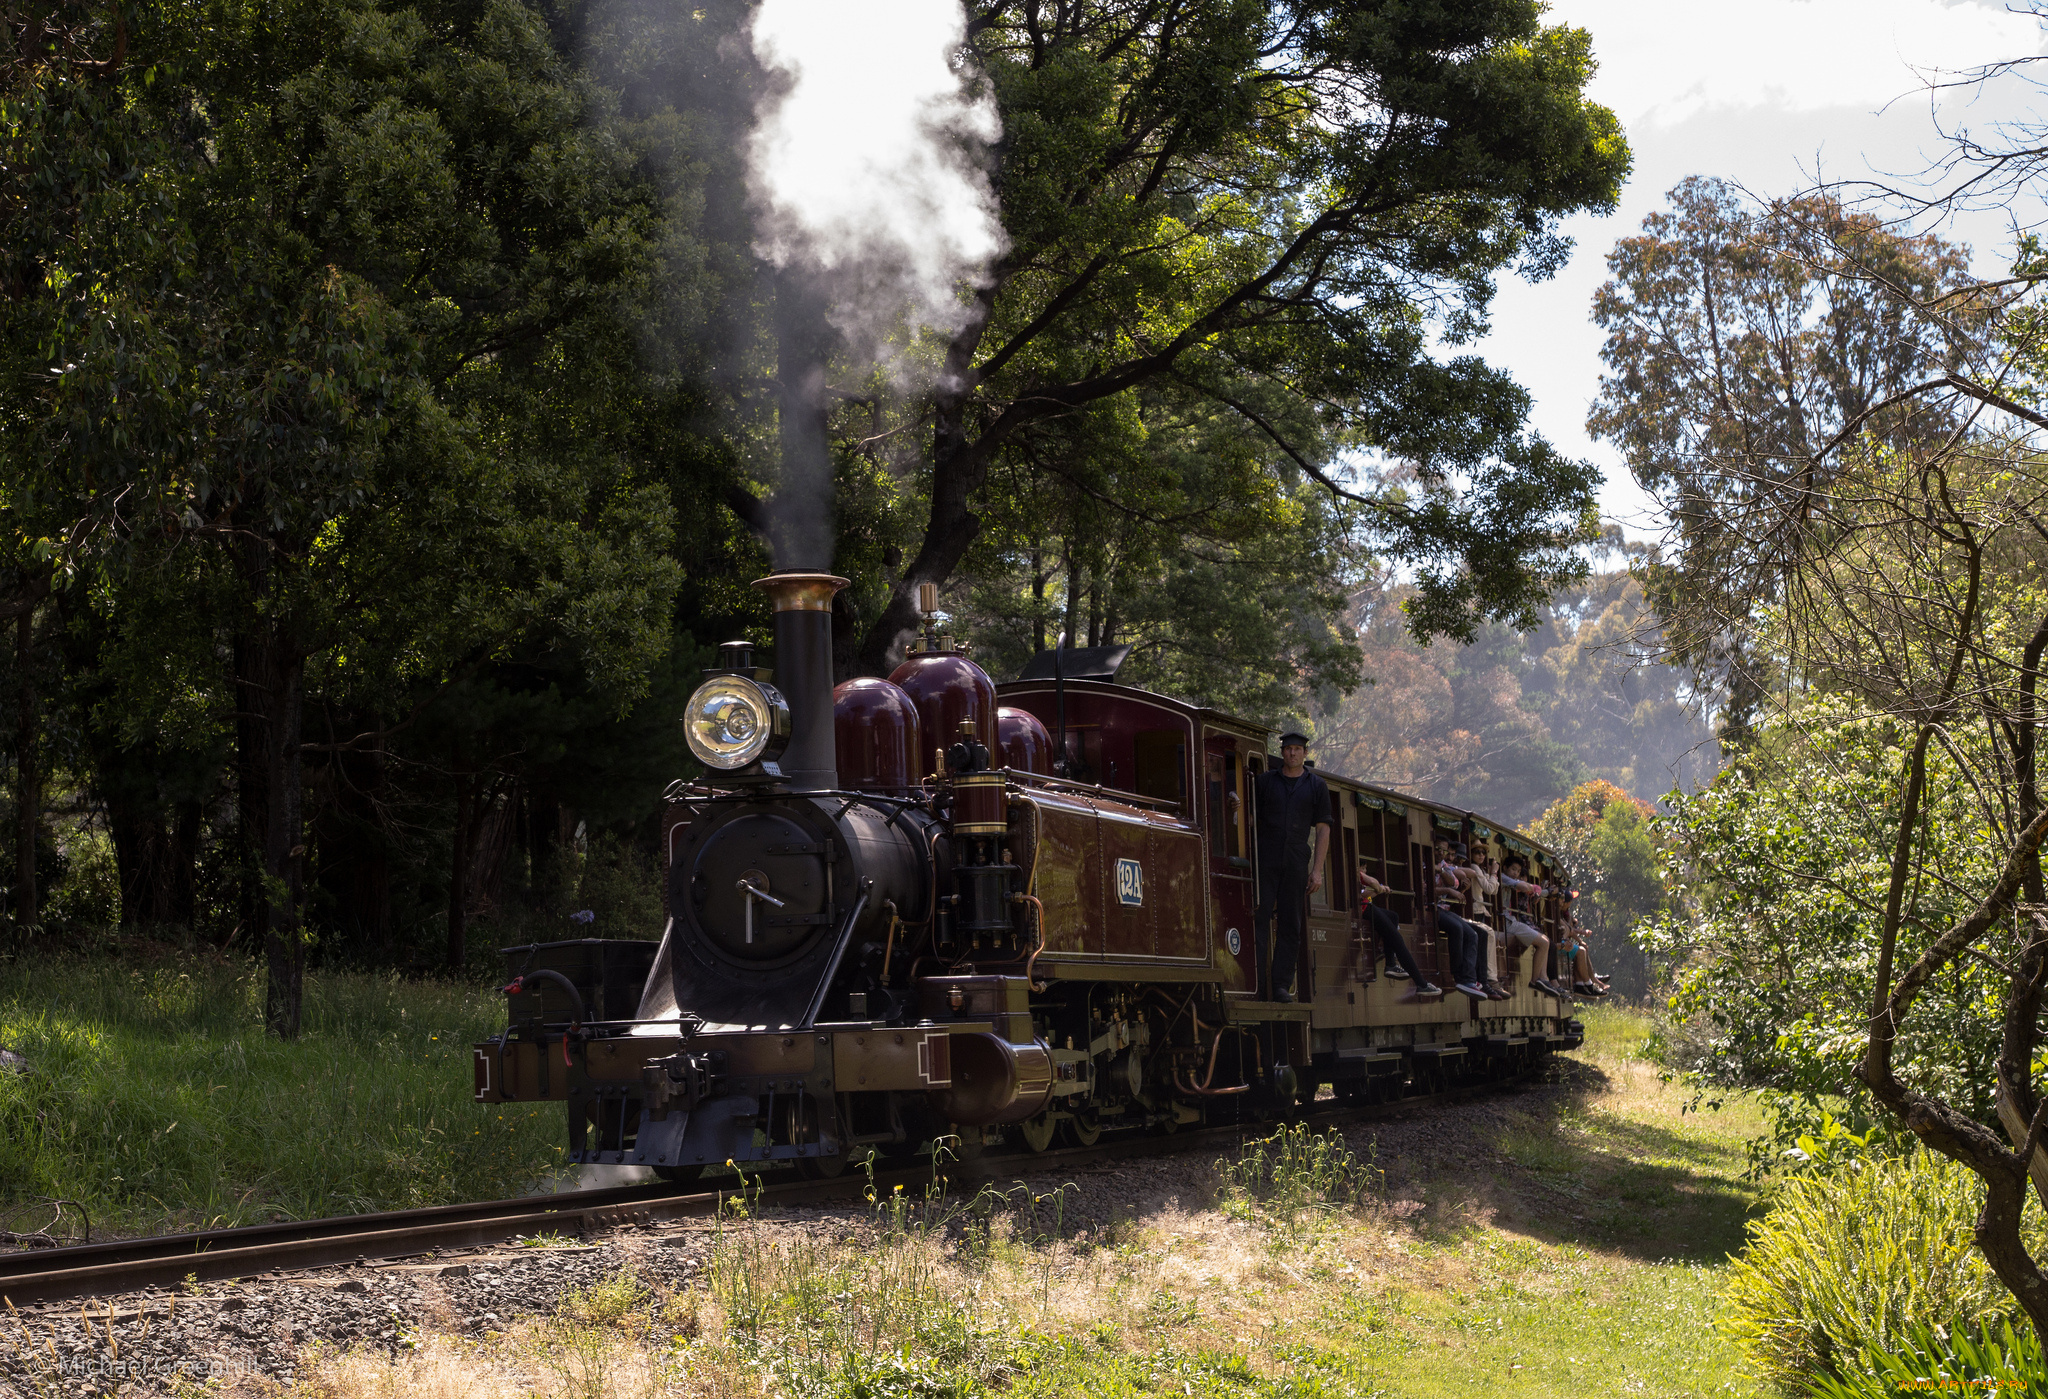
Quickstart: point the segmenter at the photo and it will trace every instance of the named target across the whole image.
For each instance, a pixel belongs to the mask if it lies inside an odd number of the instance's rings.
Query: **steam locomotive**
[[[843,578],[787,571],[757,581],[774,605],[774,670],[761,667],[746,643],[724,645],[683,718],[706,778],[668,790],[667,926],[660,942],[586,939],[508,949],[508,1029],[474,1051],[477,1102],[565,1101],[572,1161],[644,1165],[675,1181],[733,1162],[827,1177],[871,1151],[903,1157],[950,1133],[967,1154],[998,1143],[1091,1145],[1103,1134],[1272,1117],[1330,1088],[1338,1098],[1396,1095],[1519,1070],[1583,1038],[1570,1001],[1529,987],[1545,970],[1503,958],[1510,999],[1477,1003],[1386,978],[1355,870],[1375,875],[1427,979],[1451,982],[1431,900],[1431,845],[1445,832],[1475,849],[1524,856],[1537,880],[1561,870],[1552,853],[1491,821],[1323,772],[1334,806],[1327,876],[1311,900],[1294,1002],[1261,998],[1252,918],[1256,900],[1252,782],[1267,761],[1269,733],[1257,724],[1115,683],[1116,651],[1048,652],[1001,687],[939,630],[929,591],[921,639],[895,674],[831,684],[831,604]],[[1555,942],[1555,904],[1537,913]]]

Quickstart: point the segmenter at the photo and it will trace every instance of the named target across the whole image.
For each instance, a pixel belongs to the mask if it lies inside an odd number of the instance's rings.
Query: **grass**
[[[663,1295],[615,1278],[607,1307],[585,1299],[481,1341],[428,1333],[396,1360],[366,1351],[317,1357],[302,1373],[302,1399],[416,1399],[458,1393],[486,1399],[542,1392],[608,1399],[670,1394],[716,1399],[927,1399],[1188,1396],[1192,1399],[1537,1399],[1541,1396],[1758,1396],[1716,1324],[1727,1258],[1756,1202],[1741,1180],[1747,1138],[1762,1126],[1747,1103],[1702,1116],[1639,1055],[1647,1018],[1606,1009],[1591,1013],[1588,1043],[1553,1085],[1486,1108],[1430,1118],[1417,1130],[1279,1133],[1218,1166],[1212,1197],[1077,1231],[1066,1222],[1064,1191],[1034,1181],[967,1200],[880,1198],[857,1227],[736,1214],[720,1226],[702,1289]]]
[[[248,964],[166,951],[146,960],[43,954],[17,956],[0,973],[0,1045],[27,1057],[27,1074],[0,1074],[0,1199],[16,1216],[33,1216],[40,1197],[62,1197],[84,1205],[97,1236],[400,1208],[518,1194],[559,1167],[562,1124],[559,1104],[480,1109],[471,1102],[470,1044],[502,1028],[502,1000],[486,987],[343,973],[308,973],[302,1038],[290,1045],[266,1036],[261,1024],[262,971]]]

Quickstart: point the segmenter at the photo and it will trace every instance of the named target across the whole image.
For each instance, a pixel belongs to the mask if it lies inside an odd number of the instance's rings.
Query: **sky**
[[[1929,0],[1686,0],[1552,0],[1550,21],[1588,29],[1600,68],[1590,95],[1617,113],[1634,152],[1634,169],[1614,216],[1568,220],[1577,247],[1567,267],[1543,284],[1504,279],[1493,305],[1491,334],[1471,348],[1513,375],[1535,398],[1531,426],[1570,456],[1592,459],[1606,474],[1601,510],[1635,537],[1655,537],[1661,521],[1608,444],[1588,439],[1583,424],[1599,386],[1601,334],[1590,318],[1591,298],[1606,278],[1605,256],[1618,239],[1634,234],[1673,186],[1693,174],[1725,177],[1764,197],[1792,193],[1819,175],[1832,179],[1920,173],[1943,145],[1922,81],[1993,62],[2048,52],[2038,19],[1994,4]],[[1980,130],[2027,112],[2033,90],[2009,79],[1986,91],[1950,95],[1940,110],[1941,123]],[[1972,247],[1979,273],[1998,276],[2011,239],[2002,218],[1980,214],[1947,231]]]

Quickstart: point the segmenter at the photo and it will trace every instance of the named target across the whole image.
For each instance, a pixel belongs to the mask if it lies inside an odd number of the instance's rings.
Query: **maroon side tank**
[[[997,705],[994,684],[980,667],[956,650],[914,652],[888,678],[908,694],[918,711],[922,745],[911,770],[919,778],[938,769],[934,750],[942,751],[958,740],[962,722],[973,722],[977,739],[994,755],[999,751],[996,718]]]
[[[872,677],[859,677],[840,683],[833,691],[834,734],[840,784],[846,789],[894,795],[908,794],[917,787],[919,774],[920,718],[912,697],[894,683]]]
[[[1052,775],[1052,740],[1043,723],[1033,714],[1024,710],[1005,706],[998,709],[997,727],[1001,746],[996,752],[997,759],[1003,766],[1047,776]]]

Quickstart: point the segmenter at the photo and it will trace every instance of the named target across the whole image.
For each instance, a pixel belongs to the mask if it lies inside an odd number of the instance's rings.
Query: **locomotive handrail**
[[[1041,785],[1061,790],[1073,790],[1127,803],[1139,803],[1156,808],[1165,808],[1178,816],[1182,803],[1176,800],[1156,797],[1013,768],[1005,767],[998,770],[1005,776],[1025,783]]]
[[[800,1024],[800,1028],[808,1029],[816,1025],[819,1016],[822,1012],[824,1000],[836,976],[854,929],[868,902],[870,891],[863,879],[863,886],[842,924],[833,954],[809,1006]]]

